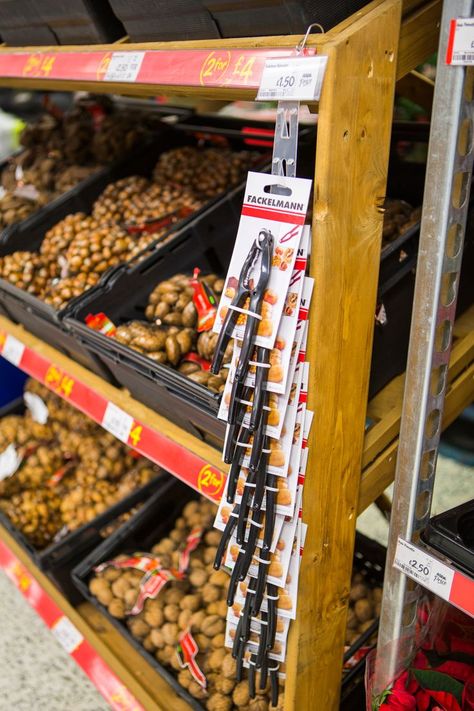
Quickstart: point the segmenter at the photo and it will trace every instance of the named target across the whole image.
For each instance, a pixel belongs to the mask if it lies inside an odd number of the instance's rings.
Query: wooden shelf
[[[133,417],[135,423],[143,423],[155,435],[136,447],[130,439],[131,446],[212,500],[219,500],[228,468],[222,461],[220,451],[198,439],[134,399],[125,391],[116,388],[28,332],[22,326],[16,325],[4,317],[0,317],[0,354],[4,346],[6,335],[13,336],[44,362],[40,368],[35,367],[37,360],[33,357],[26,358],[19,366],[100,424],[103,409],[95,410],[93,394],[98,394],[105,400],[114,404]],[[365,436],[362,460],[362,475],[358,509],[359,514],[377,498],[392,481],[394,477],[404,384],[403,374],[392,381],[368,403],[367,415],[372,422]],[[447,427],[474,398],[474,305],[456,323],[449,372],[449,388],[447,393],[443,427]],[[73,379],[76,388],[82,385],[81,398],[75,396],[74,387],[70,397],[40,375],[52,366]],[[211,472],[213,476],[208,486],[202,485],[204,472]],[[85,398],[84,389],[88,394]]]
[[[0,47],[0,86],[9,87],[52,90],[83,90],[146,96],[169,93],[188,96],[197,94],[214,98],[254,100],[266,57],[294,55],[301,36],[287,35],[236,39],[141,43],[120,42],[108,45],[33,47]],[[441,12],[441,0],[434,0],[419,7],[415,1],[404,2],[404,13],[401,25],[397,70],[399,80],[436,50],[437,42],[437,26]],[[348,39],[365,24],[373,11],[384,6],[384,0],[375,0],[325,34],[309,35],[307,43],[308,53],[330,54],[336,45]],[[115,52],[139,55],[141,66],[134,80],[120,82],[108,80],[107,69]],[[395,56],[393,48],[387,49]]]

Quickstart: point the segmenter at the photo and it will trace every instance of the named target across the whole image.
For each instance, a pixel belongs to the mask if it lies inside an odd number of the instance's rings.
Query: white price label
[[[102,422],[102,426],[109,432],[123,442],[127,443],[133,423],[133,418],[121,409],[109,401]]]
[[[11,444],[0,454],[0,481],[10,477],[17,471],[21,463],[22,459],[19,455],[13,443]]]
[[[117,82],[132,82],[136,81],[139,72],[146,52],[126,52],[113,52],[111,59],[104,76],[104,81]]]
[[[399,570],[407,575],[443,599],[449,600],[454,576],[454,570],[440,561],[434,558],[426,552],[399,537],[393,565]]]
[[[267,59],[262,74],[257,100],[307,100],[311,101],[319,100],[327,62],[327,56],[312,56],[310,57],[301,57],[274,59]]]
[[[72,654],[77,649],[84,639],[82,635],[66,616],[61,616],[54,624],[51,629],[52,634],[58,641],[68,654]]]
[[[474,64],[474,18],[460,18],[451,20],[448,41],[446,57],[446,63],[452,65],[470,65]]]
[[[18,340],[14,336],[8,335],[5,341],[1,355],[15,366],[18,366],[23,356],[25,348],[25,345]]]
[[[49,414],[48,408],[40,396],[36,394],[28,392],[24,392],[24,401],[26,406],[30,412],[34,421],[42,425],[46,424],[48,420]]]

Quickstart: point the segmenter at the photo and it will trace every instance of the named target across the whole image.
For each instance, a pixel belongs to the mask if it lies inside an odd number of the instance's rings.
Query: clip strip
[[[266,597],[267,600],[275,600],[275,601],[279,600],[279,595],[273,596],[267,594]]]
[[[242,308],[231,304],[228,308],[251,317],[251,318],[255,318],[259,320],[262,320],[262,316],[256,312],[252,312],[247,309]]]
[[[247,594],[255,594],[256,591],[252,589],[248,588],[247,589]]]
[[[248,443],[243,443],[239,441],[237,441],[235,442],[236,446],[244,447],[246,449],[250,448],[250,444],[247,442]]]
[[[266,454],[270,454],[272,450],[270,449],[261,449],[262,453]]]
[[[249,363],[249,365],[259,367],[267,368],[271,368],[272,367],[270,363],[265,363],[263,362],[250,360]]]
[[[279,668],[279,663],[276,663],[276,665],[271,667],[269,665],[268,667],[268,671],[277,671]]]
[[[256,487],[256,483],[251,483],[246,481],[244,485],[244,487],[254,488]]]
[[[255,521],[251,519],[249,519],[248,522],[249,523],[252,525],[257,527],[261,529],[265,526],[264,525],[263,523],[258,523]]]
[[[253,402],[251,401],[246,400],[238,398],[236,398],[237,402],[244,404],[251,407],[253,406]]]
[[[273,487],[265,486],[266,491],[273,492],[277,492],[280,490],[276,487]]]
[[[248,660],[249,665],[256,666],[256,661],[255,661],[251,659]]]
[[[258,622],[262,625],[268,625],[268,621],[266,620],[264,620],[256,616],[252,616],[252,619],[256,620]]]
[[[254,559],[255,560],[262,564],[266,565],[270,565],[271,564],[271,560],[268,560],[262,559],[259,557],[255,556]],[[273,598],[268,598],[271,599]]]

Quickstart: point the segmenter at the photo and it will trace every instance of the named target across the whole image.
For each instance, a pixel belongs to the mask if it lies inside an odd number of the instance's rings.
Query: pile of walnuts
[[[12,443],[21,457],[21,464],[14,474],[0,482],[0,508],[37,549],[44,548],[61,535],[74,530],[93,519],[158,475],[160,471],[146,459],[133,456],[125,445],[35,381],[30,381],[26,390],[41,397],[47,406],[49,413],[47,423],[43,425],[34,421],[30,414],[9,416],[0,420],[0,453]]]
[[[202,149],[188,147],[173,149],[162,154],[155,168],[152,181],[142,176],[133,175],[109,184],[95,202],[90,215],[79,212],[67,216],[48,231],[38,252],[15,252],[0,259],[0,277],[44,301],[57,310],[64,308],[70,301],[97,284],[104,272],[121,262],[140,256],[149,245],[164,237],[173,225],[201,207],[211,198],[238,183],[255,160],[255,154],[247,151],[236,153],[220,149]],[[182,167],[185,158],[189,158],[193,167],[199,165],[190,176]],[[200,183],[196,176],[209,172],[211,183]],[[4,214],[12,221],[16,219],[5,206]],[[180,318],[175,316],[176,324]]]
[[[155,362],[172,366],[192,380],[209,388],[212,392],[219,393],[223,392],[229,369],[223,367],[217,376],[203,369],[199,359],[185,358],[191,353],[196,354],[205,361],[212,361],[218,336],[211,331],[197,332],[198,313],[193,300],[194,289],[191,285],[191,276],[179,273],[157,285],[150,294],[144,316],[153,323],[134,321],[120,325],[112,336],[119,342],[141,353]],[[213,291],[217,301],[222,293],[224,280],[213,274],[198,277]],[[227,345],[224,363],[230,363],[233,347],[233,341]]]
[[[89,580],[89,591],[105,606],[111,615],[124,621],[131,633],[159,663],[172,669],[181,685],[209,711],[230,711],[235,708],[251,711],[266,711],[270,708],[268,688],[257,692],[256,699],[250,699],[247,679],[236,682],[236,664],[229,650],[224,645],[227,608],[226,599],[229,578],[225,571],[212,569],[221,533],[210,528],[215,515],[215,506],[205,499],[187,502],[167,536],[151,548],[150,555],[159,559],[162,566],[168,569],[177,569],[188,535],[199,526],[206,530],[199,545],[190,555],[189,565],[185,579],[169,582],[154,599],[147,599],[141,612],[135,615],[129,614],[136,601],[144,573],[138,570],[108,566]],[[190,630],[199,648],[196,662],[207,678],[207,689],[203,690],[187,669],[181,669],[176,652],[180,634]],[[118,563],[127,559],[128,555],[119,555],[114,560]],[[279,708],[283,708],[283,695],[280,693]]]

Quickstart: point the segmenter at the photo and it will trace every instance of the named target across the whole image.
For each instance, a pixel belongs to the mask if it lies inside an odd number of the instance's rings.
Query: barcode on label
[[[451,20],[450,25],[446,55],[446,63],[450,65],[470,65],[474,64],[474,18],[458,18]]]
[[[127,443],[133,423],[133,418],[121,409],[109,401],[102,422],[102,426],[109,432],[123,442]]]
[[[267,59],[262,74],[257,100],[319,100],[328,57],[320,56],[297,57],[274,59]]]

